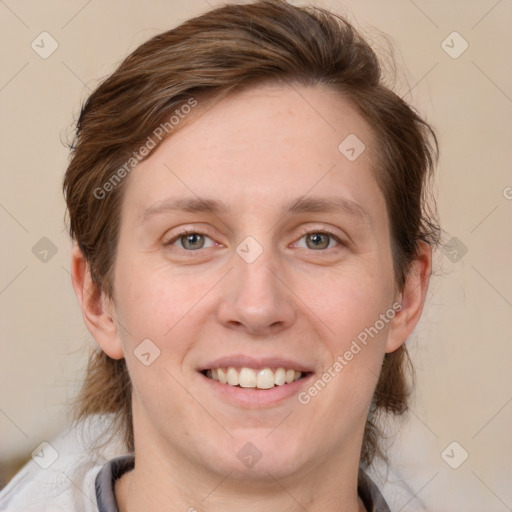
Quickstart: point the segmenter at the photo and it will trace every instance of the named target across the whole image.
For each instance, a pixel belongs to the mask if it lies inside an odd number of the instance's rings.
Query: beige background
[[[384,1],[348,0],[314,2],[348,16],[375,44],[384,44],[379,32],[388,34],[396,47],[399,66],[407,68],[398,83],[400,90],[437,129],[441,146],[438,185],[438,201],[445,244],[455,237],[467,248],[467,253],[449,251],[452,242],[436,255],[436,268],[423,318],[409,343],[417,370],[418,389],[409,419],[399,425],[399,437],[391,448],[392,468],[409,487],[410,497],[397,496],[391,480],[384,492],[396,510],[457,510],[485,512],[512,510],[512,370],[512,273],[509,269],[512,251],[512,145],[511,141],[512,99],[511,47],[512,0],[449,1],[401,0]],[[127,2],[93,0],[36,2],[7,0],[0,3],[0,36],[3,49],[0,82],[2,161],[0,196],[1,247],[0,288],[1,325],[0,456],[2,469],[11,468],[13,460],[24,460],[41,441],[53,438],[66,424],[65,404],[75,390],[85,363],[84,348],[92,340],[83,322],[70,282],[70,243],[64,229],[64,203],[60,185],[69,154],[60,141],[70,136],[81,103],[95,86],[127,54],[146,39],[220,3],[212,0]],[[458,469],[453,469],[440,457],[444,449],[455,440],[470,456]],[[31,47],[31,42],[45,30],[59,43],[56,51],[44,60]],[[441,44],[455,30],[470,46],[457,58],[450,57]],[[42,237],[48,238],[58,251],[44,263],[31,251]],[[452,35],[447,40],[451,53],[461,51],[463,41]],[[457,446],[448,459],[457,462],[463,450]]]

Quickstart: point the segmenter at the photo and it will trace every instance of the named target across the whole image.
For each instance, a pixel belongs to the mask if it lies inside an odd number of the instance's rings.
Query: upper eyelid
[[[327,234],[341,241],[341,235],[337,234],[332,230],[328,228],[302,228],[300,232],[301,238],[306,235],[308,234],[315,233],[320,233]]]

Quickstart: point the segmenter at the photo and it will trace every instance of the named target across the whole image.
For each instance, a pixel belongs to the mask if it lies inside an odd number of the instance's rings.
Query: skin
[[[384,198],[372,172],[375,144],[370,128],[345,99],[326,87],[260,85],[224,98],[164,142],[148,159],[134,168],[125,185],[118,251],[115,264],[113,301],[91,282],[88,266],[76,246],[72,258],[73,283],[88,328],[102,349],[113,358],[125,357],[132,380],[136,468],[117,481],[116,494],[120,511],[160,510],[257,511],[268,510],[324,512],[365,510],[357,495],[357,474],[365,421],[385,352],[395,351],[412,332],[421,314],[431,272],[431,249],[423,242],[403,290],[397,290],[393,274],[389,223]],[[268,407],[233,404],[197,371],[199,366],[220,356],[238,354],[285,357],[312,365],[315,381],[347,350],[358,334],[374,324],[396,302],[402,303],[402,310],[306,405],[299,403],[296,394]],[[218,214],[177,211],[155,214],[141,224],[141,216],[150,207],[169,197],[188,196],[223,200],[230,212]],[[343,211],[281,214],[283,204],[301,197],[343,197],[356,203],[368,213],[365,219]],[[367,148],[355,161],[349,161],[337,148],[349,134],[356,134]],[[134,349],[147,337],[160,349],[160,356],[147,367],[134,356]],[[254,238],[264,251],[250,264],[235,251],[248,235]],[[248,441],[258,448],[262,458],[250,468],[242,464],[236,454]],[[187,240],[176,238],[184,227],[206,236],[185,247]],[[330,230],[340,241],[325,235],[315,246],[309,235]]]

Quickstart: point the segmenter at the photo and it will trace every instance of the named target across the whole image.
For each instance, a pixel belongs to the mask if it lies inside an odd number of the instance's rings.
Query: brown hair
[[[424,241],[433,246],[439,243],[439,229],[431,206],[428,183],[432,176],[438,153],[436,136],[432,129],[405,101],[385,86],[378,58],[369,45],[344,18],[321,8],[291,6],[283,0],[268,0],[242,5],[224,5],[186,22],[174,29],[155,36],[136,49],[90,96],[82,108],[63,185],[70,219],[69,231],[87,260],[93,281],[112,299],[115,284],[112,278],[119,232],[120,210],[125,180],[112,181],[122,168],[153,135],[158,126],[165,123],[193,98],[220,99],[231,91],[265,82],[281,84],[297,83],[312,86],[323,84],[337,91],[350,101],[372,129],[377,143],[376,179],[385,197],[391,225],[391,243],[397,288],[402,289],[411,263],[416,256],[419,242]],[[129,451],[134,449],[130,379],[124,359],[113,360],[100,350],[95,350],[90,357],[85,380],[76,402],[78,420],[95,413],[113,413],[115,431],[123,434]],[[369,465],[376,454],[383,456],[378,444],[379,432],[377,421],[382,411],[401,415],[406,409],[410,387],[407,377],[408,354],[404,343],[396,352],[386,354],[367,420],[361,454],[362,465]],[[107,182],[116,185],[104,188]]]

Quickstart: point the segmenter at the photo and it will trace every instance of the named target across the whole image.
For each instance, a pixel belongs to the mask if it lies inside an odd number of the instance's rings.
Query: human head
[[[385,198],[390,224],[390,241],[397,289],[401,290],[422,241],[433,246],[438,242],[438,229],[427,205],[427,187],[435,159],[435,137],[429,126],[398,96],[383,85],[380,66],[372,49],[345,20],[320,9],[293,7],[282,0],[244,5],[229,5],[211,11],[172,30],[156,36],[136,49],[88,99],[79,118],[72,157],[63,183],[70,217],[70,232],[88,263],[93,281],[108,299],[112,299],[115,291],[114,271],[117,252],[123,194],[129,179],[129,169],[121,177],[119,172],[132,157],[142,161],[154,153],[163,141],[194,121],[195,112],[221,101],[231,93],[263,84],[321,85],[330,88],[351,104],[372,129],[376,145],[372,161],[376,180]],[[114,412],[120,419],[129,447],[133,447],[131,416],[131,386],[124,360],[114,360],[101,351],[92,355],[82,397],[81,413]],[[408,392],[404,368],[407,361],[405,345],[385,356],[363,442],[362,460],[368,464],[377,450],[375,418],[379,410],[401,413],[406,409]],[[155,144],[145,157],[140,150],[150,141]],[[154,133],[164,123],[171,125],[165,130]],[[171,120],[172,115],[180,118],[175,124]]]

